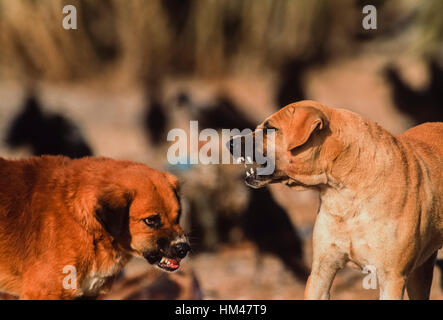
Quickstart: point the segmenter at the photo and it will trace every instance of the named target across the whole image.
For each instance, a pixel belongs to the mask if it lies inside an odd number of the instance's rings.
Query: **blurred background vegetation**
[[[324,59],[351,54],[359,48],[360,40],[388,34],[417,26],[417,36],[422,39],[411,49],[422,55],[440,51],[443,34],[442,2],[438,0],[420,1],[371,1],[379,10],[378,22],[379,28],[377,32],[368,32],[361,28],[361,9],[366,1],[342,0],[338,1],[322,0],[299,1],[287,0],[242,0],[209,0],[205,1],[189,0],[132,0],[128,1],[114,0],[0,0],[1,75],[23,76],[53,81],[69,81],[83,79],[113,69],[118,69],[136,78],[155,77],[160,73],[191,73],[216,76],[228,72],[279,68],[288,57]],[[78,31],[64,31],[61,22],[63,5],[74,4],[78,12]]]

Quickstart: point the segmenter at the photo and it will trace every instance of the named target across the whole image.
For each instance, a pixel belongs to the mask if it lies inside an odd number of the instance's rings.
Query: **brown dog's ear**
[[[166,178],[171,185],[175,190],[179,191],[179,181],[177,177],[167,172],[164,172],[164,174]]]
[[[134,197],[134,193],[120,186],[113,185],[102,189],[100,195],[97,200],[97,207],[95,214],[97,219],[108,233],[115,238],[122,236],[125,232],[129,232],[129,209]]]
[[[297,147],[301,146],[307,142],[314,130],[318,129],[320,130],[324,128],[327,122],[326,117],[323,112],[315,108],[311,107],[298,107],[300,108],[288,107],[290,108],[286,111],[290,113],[291,121],[288,129],[287,140],[287,150],[290,151]]]

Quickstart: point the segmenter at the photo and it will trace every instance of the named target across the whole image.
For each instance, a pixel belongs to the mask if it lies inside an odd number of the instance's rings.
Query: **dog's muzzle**
[[[168,271],[175,271],[180,267],[180,263],[182,259],[186,257],[191,248],[188,242],[183,240],[176,241],[170,242],[162,238],[157,241],[158,249],[153,251],[147,252],[144,255],[145,259],[151,264],[155,264],[162,269]]]
[[[274,174],[264,175],[259,175],[258,170],[263,166],[256,162],[255,153],[255,144],[254,142],[248,153],[247,152],[244,144],[246,140],[245,136],[235,136],[228,141],[226,145],[230,152],[234,158],[235,163],[239,164],[243,164],[245,169],[245,173],[244,180],[247,185],[254,188],[258,188],[262,187],[268,183],[272,182],[274,178]],[[236,150],[236,145],[240,148]]]

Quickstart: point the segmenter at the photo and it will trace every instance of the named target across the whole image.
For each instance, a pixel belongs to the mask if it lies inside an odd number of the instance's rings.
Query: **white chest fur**
[[[101,289],[104,285],[106,281],[111,275],[102,274],[98,273],[91,273],[85,277],[81,284],[81,290],[84,295],[91,296],[95,296],[99,294]]]
[[[105,271],[94,272],[90,272],[83,280],[80,285],[81,295],[92,296],[96,296],[102,292],[103,287],[110,278],[115,276],[119,273],[123,266],[121,263],[115,263],[111,268]]]

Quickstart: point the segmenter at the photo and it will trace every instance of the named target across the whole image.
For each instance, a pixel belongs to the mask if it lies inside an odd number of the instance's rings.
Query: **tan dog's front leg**
[[[401,275],[394,272],[387,273],[382,273],[380,277],[379,272],[378,275],[380,286],[380,295],[379,300],[402,300],[404,296],[404,293],[406,285],[406,277]]]
[[[337,271],[345,265],[346,260],[345,255],[340,252],[335,245],[331,244],[327,250],[322,249],[322,254],[315,258],[315,254],[311,273],[308,279],[305,291],[304,298],[310,300],[326,300],[330,298],[330,290]],[[319,249],[314,244],[314,251]]]
[[[304,298],[308,300],[328,300],[330,297],[330,289],[335,276],[338,269],[329,268],[332,266],[329,266],[325,268],[319,267],[313,268],[311,273],[308,279],[305,291]]]
[[[347,256],[337,243],[346,243],[345,239],[336,233],[330,232],[330,230],[334,230],[333,225],[334,227],[335,218],[323,212],[320,212],[315,223],[313,235],[313,260],[311,272],[306,285],[304,299],[315,300],[321,299],[325,300],[330,298],[330,290],[333,281],[338,270],[344,267],[347,259]]]

